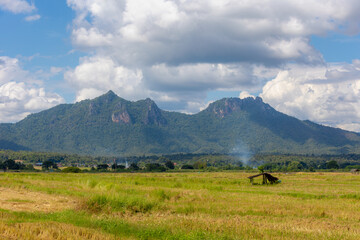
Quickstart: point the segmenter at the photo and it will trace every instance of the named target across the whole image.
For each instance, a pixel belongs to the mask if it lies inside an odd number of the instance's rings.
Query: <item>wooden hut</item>
[[[277,177],[275,177],[268,173],[262,173],[248,177],[250,179],[250,183],[254,184],[253,179],[254,181],[254,178],[262,176],[263,177],[262,184],[270,184],[268,183],[272,184],[277,183],[280,181]]]
[[[353,174],[359,174],[360,170],[360,169],[352,169],[349,171]]]

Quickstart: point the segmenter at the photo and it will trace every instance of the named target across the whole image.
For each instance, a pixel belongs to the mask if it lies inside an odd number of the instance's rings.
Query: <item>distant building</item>
[[[24,160],[15,160],[14,159],[15,163],[19,163],[24,164]]]

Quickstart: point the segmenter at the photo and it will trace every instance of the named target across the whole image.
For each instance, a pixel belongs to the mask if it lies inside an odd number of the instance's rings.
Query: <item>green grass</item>
[[[246,177],[252,174],[240,172],[193,172],[183,173],[146,173],[96,174],[28,173],[0,173],[0,187],[25,191],[35,191],[58,196],[67,196],[77,200],[77,207],[71,210],[51,213],[43,213],[36,211],[34,213],[4,210],[0,212],[0,222],[7,224],[21,224],[31,222],[53,222],[70,224],[76,227],[89,229],[104,234],[109,234],[117,239],[129,238],[138,239],[358,239],[360,235],[360,176],[347,173],[318,173],[274,174],[282,180],[282,184],[270,185],[251,185]],[[21,200],[21,204],[35,204],[30,200]]]

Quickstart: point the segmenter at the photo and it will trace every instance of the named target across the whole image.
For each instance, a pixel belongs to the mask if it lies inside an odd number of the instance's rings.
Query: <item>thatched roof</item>
[[[256,177],[262,176],[271,183],[274,183],[278,181],[279,179],[276,177],[275,177],[268,173],[262,173],[255,175],[247,177],[251,180]]]

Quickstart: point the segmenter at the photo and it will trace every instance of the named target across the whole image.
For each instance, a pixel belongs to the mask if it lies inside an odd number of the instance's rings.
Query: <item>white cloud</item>
[[[1,56],[0,57],[0,122],[15,122],[20,120],[29,114],[43,110],[54,106],[64,102],[64,99],[57,94],[53,93],[46,93],[43,87],[39,86],[39,81],[32,78],[29,73],[20,67],[17,59]]]
[[[168,92],[181,91],[205,91],[215,89],[229,89],[238,90],[244,87],[250,87],[258,85],[258,79],[254,77],[253,73],[254,71],[254,65],[219,64],[192,64],[176,66],[168,66],[164,64],[160,64],[158,65],[154,65],[149,68],[144,68],[144,74],[147,83],[152,90]]]
[[[274,79],[270,81],[263,87],[263,91],[260,95],[264,100],[278,110],[301,119],[307,119],[327,125],[344,128],[350,130],[360,131],[360,65],[358,59],[351,64],[341,64],[331,65],[327,67],[316,67],[293,65],[288,69],[280,72]]]
[[[16,14],[21,13],[29,13],[35,10],[36,9],[34,5],[35,4],[30,4],[30,3],[24,0],[0,0],[0,8],[4,10],[9,11]]]
[[[3,84],[8,82],[17,79],[25,78],[27,74],[24,70],[22,70],[18,64],[18,59],[6,57],[4,56],[0,56],[0,84]]]
[[[144,0],[67,0],[68,5],[77,13],[73,22],[72,41],[76,48],[88,52],[91,56],[82,59],[78,67],[66,73],[66,79],[76,90],[77,100],[94,97],[111,89],[125,98],[134,100],[150,96],[166,109],[194,112],[203,107],[208,91],[240,91],[240,97],[250,96],[250,92],[259,92],[264,85],[262,96],[279,110],[304,119],[306,118],[334,126],[353,126],[359,110],[356,104],[358,80],[357,63],[326,66],[321,54],[310,44],[310,37],[314,35],[326,36],[329,32],[337,32],[343,34],[359,34],[360,2],[356,0],[341,1],[333,0],[307,0],[299,1],[277,0],[268,1],[258,0],[249,1],[235,0]],[[269,79],[273,79],[265,85]]]
[[[255,96],[251,95],[250,93],[246,91],[242,91],[239,95],[239,98],[242,99],[249,98],[250,97],[255,99]]]
[[[177,1],[155,0],[143,1],[139,0],[125,1],[75,0],[68,0],[68,4],[77,12],[77,17],[74,23],[72,35],[74,44],[80,48],[91,48],[109,56],[115,57],[117,61],[124,65],[137,64],[149,65],[162,64],[214,63],[239,62],[245,62],[270,65],[278,64],[290,61],[298,61],[310,63],[318,63],[323,61],[322,57],[309,43],[309,37],[314,34],[323,35],[330,31],[347,31],[353,34],[358,33],[360,26],[351,22],[358,22],[360,17],[357,13],[360,7],[360,3],[356,0],[344,2],[321,0],[317,1],[307,0],[299,2],[283,0],[264,1],[260,0],[250,1],[214,1],[205,0]]]
[[[26,17],[25,20],[30,22],[31,21],[35,21],[40,19],[42,17],[38,14],[34,15],[31,15]]]
[[[110,90],[114,91],[120,96],[126,99],[135,100],[142,98],[150,97],[156,101],[161,106],[171,110],[177,110],[189,113],[193,113],[199,111],[204,105],[203,101],[206,97],[208,90],[215,89],[237,89],[257,87],[260,77],[254,78],[252,73],[259,69],[252,66],[225,65],[223,64],[205,64],[174,66],[168,67],[163,64],[141,69],[128,68],[117,64],[111,58],[101,57],[86,57],[81,60],[81,64],[74,69],[66,72],[65,78],[76,91],[76,101],[93,98]]]
[[[116,65],[114,61],[109,58],[94,58],[96,57],[89,58],[87,57],[82,59],[80,65],[73,70],[66,72],[65,79],[73,86],[77,89],[76,101],[82,100],[95,97],[110,90],[117,92],[122,97],[129,99],[135,99],[147,96],[143,92],[144,88],[142,80],[143,78],[141,70],[133,70],[120,66]]]
[[[50,73],[54,75],[56,75],[64,71],[64,69],[60,67],[58,67],[52,66],[50,69]]]

